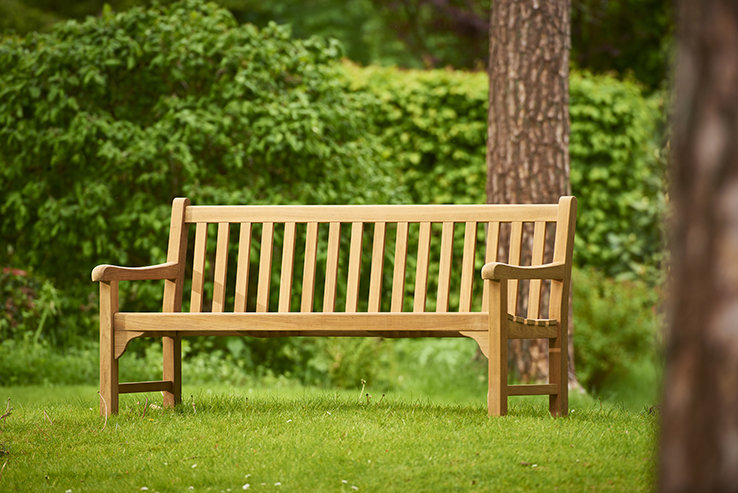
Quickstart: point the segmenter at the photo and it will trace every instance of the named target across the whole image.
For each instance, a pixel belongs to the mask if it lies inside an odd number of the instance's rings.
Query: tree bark
[[[495,0],[491,9],[490,30],[488,138],[487,143],[487,203],[556,203],[561,195],[570,195],[568,146],[569,142],[568,85],[570,41],[570,0]],[[547,375],[547,341],[515,341],[511,343],[509,354],[512,373],[525,382],[541,380]],[[569,379],[574,380],[572,343],[569,352]],[[573,340],[570,322],[569,341]]]
[[[659,484],[660,490],[667,492],[707,491],[738,491],[738,3],[726,0],[683,1],[678,12],[676,95],[672,141],[672,195],[674,214],[671,236],[671,296],[667,329],[667,369],[664,387]]]

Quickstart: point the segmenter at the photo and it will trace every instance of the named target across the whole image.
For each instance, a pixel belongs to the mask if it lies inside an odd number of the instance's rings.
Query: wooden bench
[[[575,197],[563,197],[554,205],[372,205],[350,206],[191,206],[187,198],[176,198],[173,203],[166,263],[145,267],[96,266],[91,279],[100,283],[100,411],[106,415],[118,412],[119,393],[162,391],[166,407],[181,401],[181,337],[204,335],[237,335],[261,337],[306,336],[471,337],[477,342],[489,361],[488,414],[506,415],[508,395],[548,395],[552,415],[567,414],[567,314],[576,208]],[[508,339],[548,338],[549,380],[546,384],[509,385],[507,366]],[[163,339],[163,380],[151,382],[118,383],[118,361],[132,338],[157,336]],[[119,281],[164,280],[162,312],[152,313],[119,311]],[[279,272],[271,272],[274,257],[282,260]],[[190,291],[189,306],[182,301],[186,284]],[[428,297],[429,278],[437,296]],[[194,225],[194,245],[190,237],[189,226]],[[480,270],[483,283],[473,283]],[[227,267],[235,261],[235,276]],[[238,242],[231,241],[238,227]],[[345,291],[337,289],[345,279]]]

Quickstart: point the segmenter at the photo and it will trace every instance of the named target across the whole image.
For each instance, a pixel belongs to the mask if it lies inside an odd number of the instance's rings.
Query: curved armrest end
[[[562,262],[556,262],[535,266],[517,266],[499,262],[491,262],[483,266],[481,273],[482,279],[497,280],[548,279],[559,280],[563,280],[566,272],[566,265]]]
[[[165,263],[142,267],[124,267],[106,264],[96,266],[91,273],[92,282],[105,281],[125,281],[175,279],[179,273],[179,265],[175,262],[167,262]]]

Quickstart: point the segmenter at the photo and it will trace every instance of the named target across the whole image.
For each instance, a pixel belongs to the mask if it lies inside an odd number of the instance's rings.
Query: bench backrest
[[[480,269],[485,262],[502,261],[517,265],[538,265],[555,260],[571,263],[575,207],[572,197],[562,197],[558,204],[544,205],[368,205],[346,206],[193,206],[185,199],[174,199],[167,261],[181,262],[182,267],[179,279],[165,284],[164,311],[179,311],[185,286],[190,292],[184,308],[192,312],[255,311],[391,312],[410,311],[487,311],[486,287],[480,278]],[[540,280],[513,284],[515,296],[509,296],[509,311],[530,318],[540,318],[552,288]]]

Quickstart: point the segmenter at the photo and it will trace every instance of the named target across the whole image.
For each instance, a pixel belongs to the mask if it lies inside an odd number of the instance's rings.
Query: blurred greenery
[[[25,8],[38,13],[36,26],[49,32],[4,36],[0,49],[0,191],[0,294],[0,350],[14,358],[0,358],[0,380],[12,383],[85,382],[96,375],[97,298],[88,273],[99,262],[142,265],[164,261],[171,198],[182,194],[197,203],[471,203],[484,201],[487,86],[485,73],[448,70],[406,70],[341,62],[346,53],[338,41],[292,35],[289,28],[265,22],[273,14],[263,5],[235,13],[265,25],[240,24],[230,11],[194,0],[146,9],[134,7],[117,14],[107,7],[85,20],[56,23],[58,19],[83,17],[87,11],[82,3],[38,1],[30,3],[5,2],[0,9]],[[571,187],[580,200],[576,246],[580,307],[576,307],[578,369],[587,388],[600,394],[636,392],[629,400],[649,399],[648,379],[633,377],[633,367],[656,378],[654,328],[659,324],[654,293],[661,279],[664,213],[663,92],[650,94],[637,83],[582,71],[571,74]],[[400,385],[403,373],[451,384],[449,375],[464,374],[477,386],[485,371],[473,358],[473,341],[391,341],[331,339],[194,339],[187,345],[187,362],[196,378],[232,381],[256,376],[294,379],[306,383],[349,387],[364,379],[389,387]],[[148,344],[133,343],[121,374],[143,379],[159,365],[160,354]],[[161,301],[161,282],[122,286],[123,305],[129,309],[156,310]],[[362,17],[367,2],[347,2],[346,17]],[[292,23],[303,35],[319,28],[307,24]],[[284,20],[296,12],[282,4]],[[369,30],[360,35],[383,43]],[[611,344],[618,344],[618,352],[606,353]],[[329,13],[331,1],[319,3]],[[326,16],[325,27],[337,20]]]
[[[264,27],[271,21],[290,25],[296,38],[305,38],[315,35],[340,39],[348,59],[363,64],[397,65],[408,68],[453,67],[459,69],[480,69],[486,65],[489,40],[488,27],[490,0],[482,0],[314,0],[307,2],[300,0],[217,0],[218,4],[230,10],[238,21]],[[633,77],[650,90],[666,87],[670,68],[674,26],[674,15],[671,3],[660,0],[571,0],[571,59],[574,67],[599,73],[616,74],[621,78]],[[89,15],[100,16],[106,3],[116,12],[133,7],[169,4],[174,0],[78,0],[72,2],[54,0],[4,0],[0,5],[0,30],[22,34],[35,30],[48,30],[55,23],[69,18],[80,20]]]

